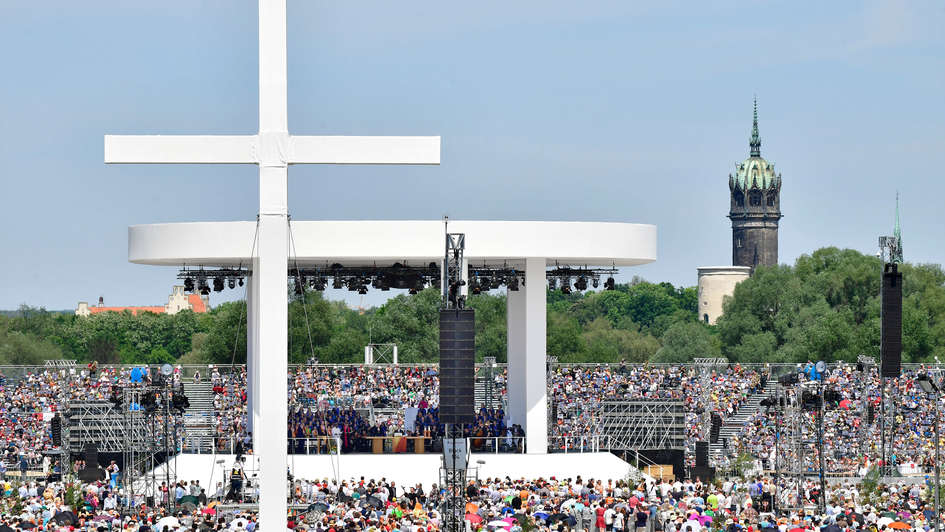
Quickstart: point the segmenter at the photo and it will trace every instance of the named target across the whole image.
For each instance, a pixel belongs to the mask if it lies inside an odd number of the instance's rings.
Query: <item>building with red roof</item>
[[[136,306],[108,307],[104,305],[104,298],[100,296],[97,306],[89,306],[87,302],[79,302],[75,314],[81,316],[88,316],[105,312],[120,312],[129,311],[134,315],[145,312],[149,312],[157,314],[175,314],[183,310],[190,310],[196,313],[205,313],[210,309],[209,296],[205,296],[195,293],[186,293],[183,286],[173,286],[172,291],[168,298],[168,303],[163,306]]]

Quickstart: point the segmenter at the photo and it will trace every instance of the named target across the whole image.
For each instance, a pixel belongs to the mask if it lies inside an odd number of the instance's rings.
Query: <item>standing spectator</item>
[[[21,480],[25,483],[27,479],[28,461],[25,452],[22,452],[20,455],[19,465],[21,473]]]

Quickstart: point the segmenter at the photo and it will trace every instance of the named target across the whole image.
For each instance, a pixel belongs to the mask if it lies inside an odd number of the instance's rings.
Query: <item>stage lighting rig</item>
[[[507,265],[497,266],[492,266],[483,264],[480,266],[470,265],[468,269],[468,278],[471,280],[477,280],[479,285],[479,291],[475,292],[472,291],[472,283],[470,286],[470,293],[476,294],[505,286],[510,290],[517,291],[523,282],[521,278],[525,275],[523,271],[512,268]]]
[[[578,290],[582,291],[586,290],[588,286],[587,279],[586,277],[582,276],[577,279],[577,280],[574,285],[574,287]]]
[[[571,285],[571,279],[574,279],[573,289],[581,291],[587,290],[589,284],[595,288],[600,287],[600,280],[604,275],[608,275],[607,279],[604,283],[604,290],[614,290],[615,284],[612,275],[618,271],[614,268],[595,268],[564,266],[556,265],[556,267],[547,271],[546,276],[549,280],[549,284],[552,290],[555,290],[552,280],[557,279],[562,285],[562,292],[567,293],[571,291],[564,292],[564,286],[566,282],[570,290]]]
[[[178,273],[177,278],[183,280],[185,292],[197,292],[207,296],[210,292],[210,286],[213,286],[213,291],[220,292],[226,287],[232,289],[236,288],[237,284],[241,287],[244,285],[244,277],[250,273],[242,268],[231,268],[205,269],[202,267],[195,269],[184,267]]]
[[[572,293],[571,282],[571,278],[563,278],[561,281],[561,293],[567,295]]]

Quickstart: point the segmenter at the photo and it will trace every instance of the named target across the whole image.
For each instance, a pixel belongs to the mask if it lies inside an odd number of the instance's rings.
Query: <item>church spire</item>
[[[903,263],[903,248],[901,234],[900,218],[899,199],[899,194],[897,190],[896,197],[896,206],[894,231],[895,249],[891,250],[890,257],[890,262],[899,263]]]
[[[752,131],[750,142],[750,157],[760,157],[760,151],[761,143],[758,128],[757,98],[755,95],[754,100],[753,122]]]

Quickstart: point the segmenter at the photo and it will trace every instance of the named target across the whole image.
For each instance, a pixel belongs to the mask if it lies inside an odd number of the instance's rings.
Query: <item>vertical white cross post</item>
[[[293,164],[440,164],[440,137],[290,136],[287,125],[286,0],[259,0],[259,134],[239,136],[104,136],[105,163],[170,163],[257,164],[259,168],[259,215],[258,254],[253,259],[253,291],[257,296],[256,330],[249,334],[256,348],[250,347],[249,370],[259,383],[254,400],[254,452],[260,457],[259,486],[260,525],[265,532],[285,530],[287,510],[287,319],[288,218],[287,197],[287,166]]]

